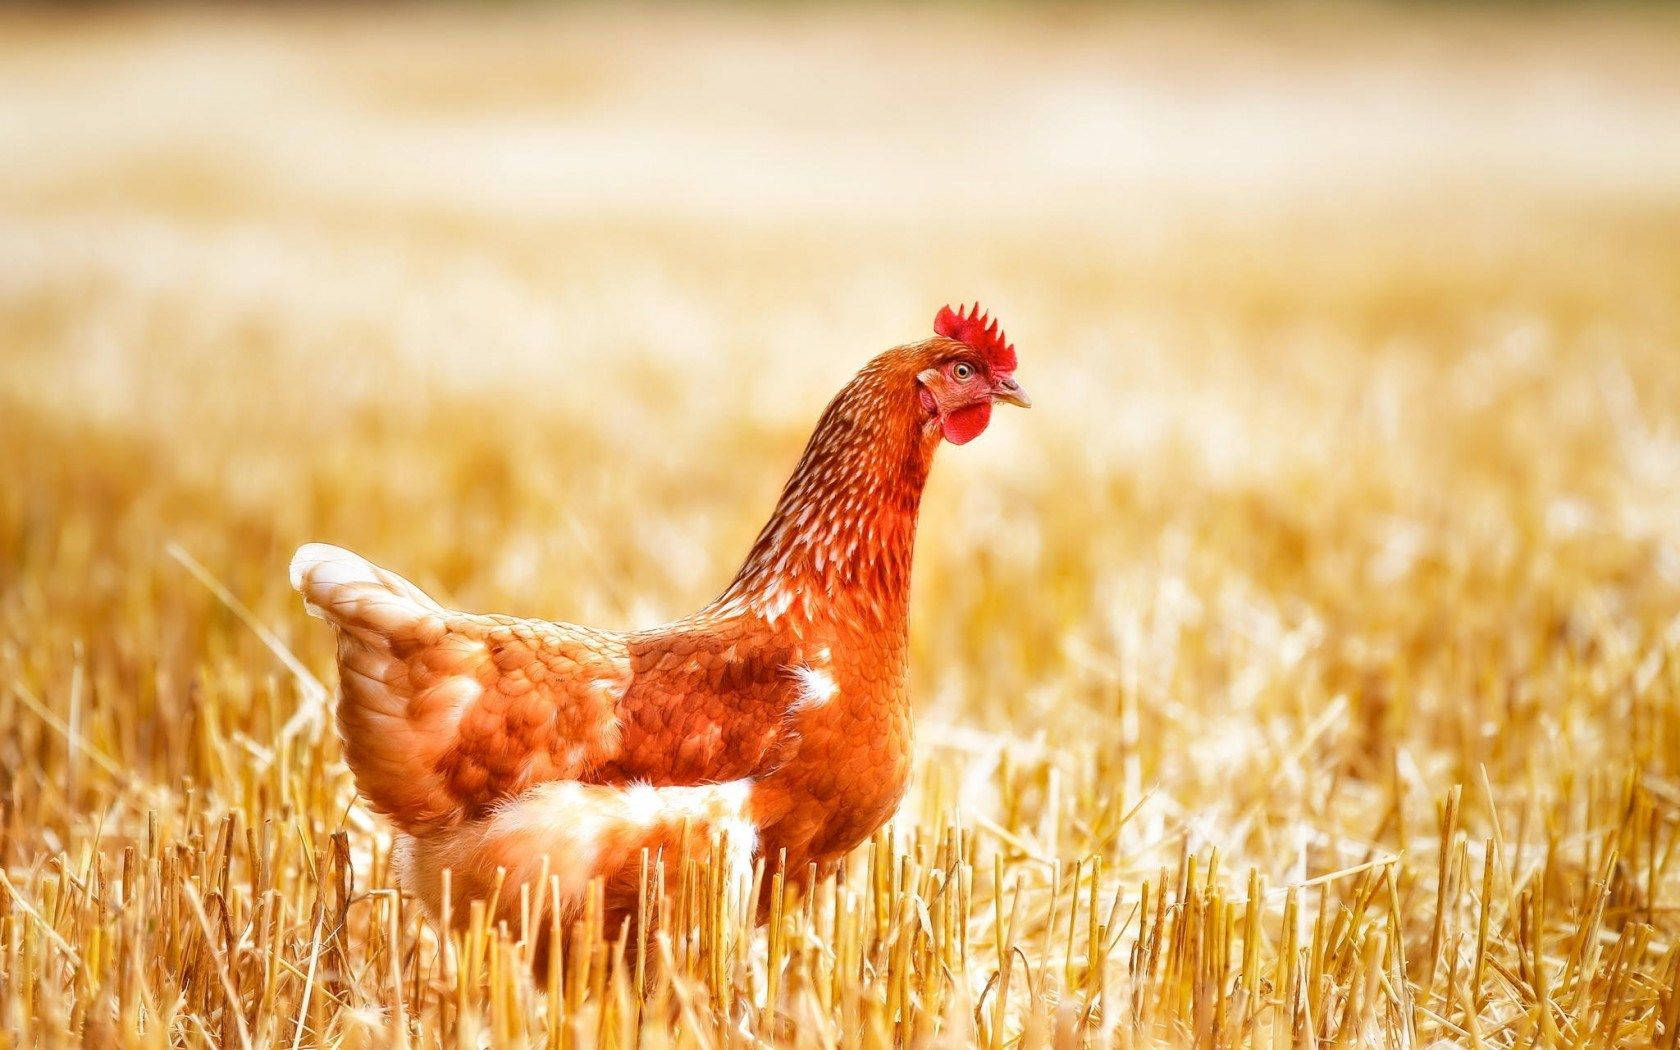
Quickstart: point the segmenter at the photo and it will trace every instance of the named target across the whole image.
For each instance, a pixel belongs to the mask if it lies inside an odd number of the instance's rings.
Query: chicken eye
[[[957,362],[953,369],[953,377],[959,381],[967,381],[974,375],[975,371],[973,366],[966,362]]]

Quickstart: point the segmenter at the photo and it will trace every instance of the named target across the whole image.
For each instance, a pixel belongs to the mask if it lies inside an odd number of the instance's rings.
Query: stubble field
[[[0,14],[0,778],[0,1046],[1034,1045],[1672,1047],[1680,1019],[1680,20],[1661,10],[1161,12],[725,8],[552,11],[520,7],[197,13],[187,10]],[[328,631],[305,617],[284,572],[298,542],[327,539],[397,569],[456,606],[630,627],[685,613],[712,597],[736,568],[826,399],[875,351],[924,336],[939,304],[978,297],[1005,321],[1036,408],[1001,412],[982,440],[939,453],[918,545],[911,636],[919,741],[912,792],[892,826],[810,897],[784,896],[768,929],[732,930],[702,869],[633,954],[583,923],[548,981],[532,981],[518,929],[441,937],[389,881],[387,832],[357,802],[322,700],[332,686]]]

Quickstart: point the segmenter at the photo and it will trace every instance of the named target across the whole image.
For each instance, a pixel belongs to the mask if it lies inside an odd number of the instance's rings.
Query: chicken
[[[1014,375],[1015,349],[976,305],[967,311],[940,310],[933,338],[889,350],[870,361],[829,404],[764,528],[733,581],[716,600],[685,620],[628,634],[533,619],[454,612],[397,576],[344,549],[312,542],[297,550],[289,576],[310,610],[337,631],[337,723],[359,793],[395,826],[398,883],[438,913],[447,887],[454,916],[465,916],[473,899],[499,901],[497,916],[516,926],[521,893],[575,911],[600,877],[609,924],[634,914],[645,849],[679,872],[683,856],[720,844],[732,871],[749,871],[757,857],[794,877],[829,867],[888,820],[907,785],[912,726],[906,685],[907,601],[917,511],[934,452],[941,440],[963,445],[986,429],[994,403],[1030,404]]]

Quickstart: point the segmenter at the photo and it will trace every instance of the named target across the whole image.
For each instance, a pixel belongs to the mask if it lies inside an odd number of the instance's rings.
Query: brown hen
[[[943,308],[935,319],[935,337],[877,355],[831,402],[737,577],[715,601],[685,620],[620,634],[565,623],[449,611],[408,582],[339,547],[308,543],[292,559],[290,576],[311,612],[335,626],[340,677],[337,721],[360,794],[396,825],[399,880],[437,912],[448,884],[454,915],[465,916],[467,901],[491,898],[501,868],[500,917],[515,921],[522,890],[575,910],[595,877],[603,879],[609,923],[634,912],[644,850],[664,855],[668,871],[681,870],[680,856],[721,842],[734,869],[745,872],[756,856],[785,865],[792,878],[827,866],[872,834],[892,813],[906,785],[912,730],[906,686],[906,606],[917,510],[934,451],[941,439],[962,445],[985,429],[994,402],[1030,403],[1014,378],[1015,350],[984,314]]]

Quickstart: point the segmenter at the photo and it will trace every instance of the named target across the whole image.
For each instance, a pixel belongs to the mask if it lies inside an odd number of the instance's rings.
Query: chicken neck
[[[837,395],[824,412],[800,460],[735,579],[714,604],[713,609],[748,607],[771,620],[790,613],[814,620],[826,609],[844,615],[867,618],[880,627],[903,630],[918,508],[939,435],[909,391],[913,382],[891,351],[872,362]]]

